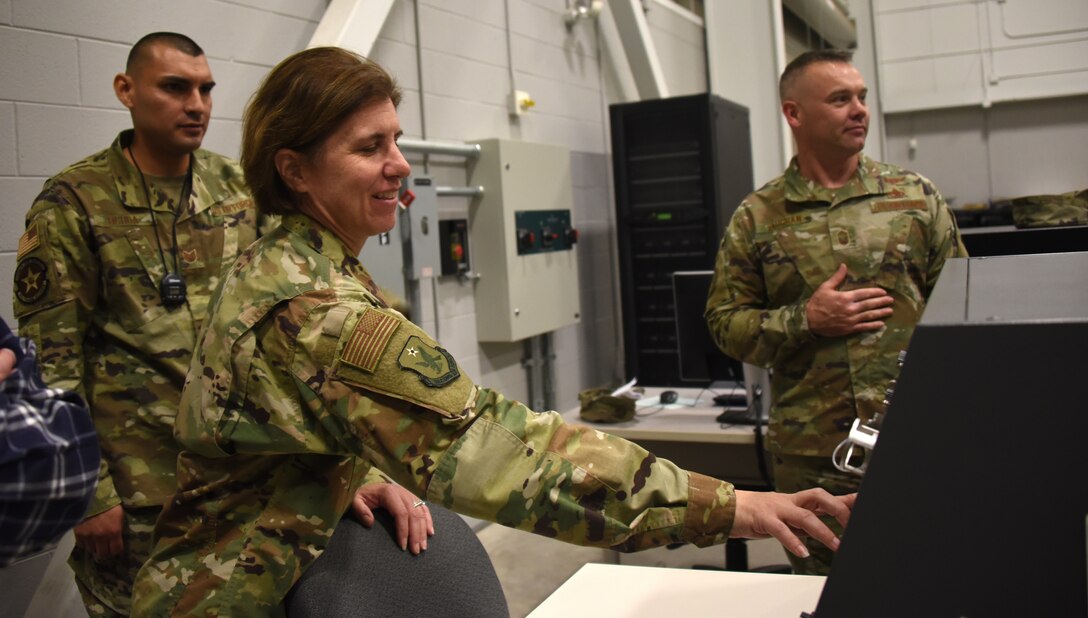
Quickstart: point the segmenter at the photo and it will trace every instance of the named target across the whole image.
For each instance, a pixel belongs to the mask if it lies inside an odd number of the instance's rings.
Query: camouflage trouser
[[[123,537],[124,549],[121,554],[102,560],[97,559],[76,545],[68,561],[75,574],[76,582],[89,616],[128,616],[130,612],[132,588],[137,572],[148,557],[152,548],[152,536],[154,525],[161,507],[145,507],[125,510]]]
[[[842,495],[857,491],[861,477],[836,470],[830,457],[816,457],[783,455],[775,454],[773,458],[773,472],[776,491],[791,493],[815,487],[821,487],[834,495]],[[794,574],[827,575],[830,571],[834,552],[818,541],[810,538],[803,539],[810,552],[809,558],[803,559],[787,552]],[[840,537],[843,529],[833,517],[821,518]]]

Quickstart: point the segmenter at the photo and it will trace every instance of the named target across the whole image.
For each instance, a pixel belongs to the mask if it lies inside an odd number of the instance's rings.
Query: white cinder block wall
[[[560,144],[572,149],[574,217],[580,231],[582,323],[555,333],[558,408],[573,406],[578,390],[616,380],[620,340],[617,322],[615,250],[607,105],[616,99],[609,84],[616,83],[602,56],[595,22],[581,22],[569,33],[562,20],[565,0],[397,0],[370,55],[394,74],[406,92],[399,111],[406,136],[451,142],[499,137]],[[116,133],[130,124],[127,113],[114,97],[111,84],[133,42],[148,32],[167,29],[188,34],[206,50],[215,79],[213,119],[204,146],[231,156],[238,155],[242,109],[264,74],[280,59],[306,46],[326,7],[326,0],[100,0],[0,0],[0,315],[13,325],[11,302],[15,252],[26,212],[45,179],[65,166],[109,145]],[[477,344],[472,287],[444,277],[433,287],[423,286],[423,326],[434,333],[476,380],[523,401],[528,396],[521,344]],[[647,17],[672,95],[706,91],[702,22],[655,0],[648,2]],[[465,184],[464,163],[458,159],[413,157],[412,164],[446,186]],[[513,121],[505,111],[512,73],[515,87],[530,92],[538,105],[527,115]],[[465,216],[469,201],[459,198],[441,198],[443,216]]]

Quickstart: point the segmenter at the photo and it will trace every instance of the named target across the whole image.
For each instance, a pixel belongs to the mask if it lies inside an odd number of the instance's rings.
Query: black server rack
[[[681,386],[671,280],[675,271],[712,270],[721,234],[737,205],[753,188],[749,121],[747,108],[714,95],[703,94],[612,105],[610,110],[624,334],[626,375],[648,385]]]

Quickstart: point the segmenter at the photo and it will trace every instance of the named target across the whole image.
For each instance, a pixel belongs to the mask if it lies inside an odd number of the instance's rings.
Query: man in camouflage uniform
[[[138,615],[284,615],[283,599],[302,574],[325,549],[356,488],[370,467],[380,468],[419,495],[461,513],[567,541],[632,551],[686,540],[702,545],[723,541],[727,535],[775,535],[796,552],[805,548],[790,530],[802,530],[834,546],[838,543],[813,512],[832,513],[845,523],[852,498],[836,499],[819,490],[792,496],[734,491],[730,484],[680,469],[624,440],[588,428],[565,425],[557,413],[537,413],[469,380],[448,352],[384,301],[356,256],[367,237],[392,228],[398,186],[411,170],[395,144],[400,131],[395,109],[400,93],[381,67],[339,48],[316,48],[298,53],[275,67],[247,108],[244,133],[246,176],[262,211],[286,212],[282,225],[246,250],[231,269],[215,298],[182,396],[175,433],[185,449],[178,460],[179,489],[156,524],[156,547],[137,578],[132,606]],[[299,123],[301,110],[324,124]],[[299,152],[296,143],[308,144],[311,154]]]
[[[193,348],[211,294],[238,253],[258,237],[258,219],[239,167],[231,160],[199,148],[209,120],[213,80],[202,50],[185,36],[159,34],[143,38],[131,51],[126,72],[115,77],[115,94],[130,111],[134,128],[121,133],[110,147],[72,165],[47,181],[28,214],[15,274],[15,310],[22,334],[36,341],[42,353],[42,372],[49,385],[79,391],[91,408],[104,456],[96,495],[84,521],[75,528],[77,543],[70,560],[90,614],[127,614],[133,577],[149,552],[152,527],[162,505],[176,489],[175,465],[178,449],[172,435],[174,415]],[[187,286],[183,299],[165,298],[159,287],[170,272],[182,278]]]
[[[835,470],[830,458],[836,446],[846,437],[855,418],[867,420],[883,409],[884,392],[898,374],[897,355],[905,349],[946,258],[967,255],[948,206],[929,180],[892,165],[877,162],[861,154],[868,128],[865,84],[847,52],[827,51],[802,54],[785,69],[780,86],[783,112],[796,139],[798,153],[784,173],[744,199],[724,232],[705,314],[717,346],[736,359],[772,369],[769,447],[773,457],[776,490],[789,492],[819,486],[836,495],[856,491],[860,479]],[[812,543],[808,560],[790,556],[795,572],[827,574],[832,554]]]
[[[34,340],[41,351],[42,373],[49,386],[74,390],[84,397],[92,412],[103,453],[97,492],[84,521],[75,528],[76,545],[70,560],[87,609],[93,615],[129,614],[132,581],[150,551],[152,530],[162,505],[175,492],[178,448],[172,434],[181,389],[212,292],[235,258],[275,221],[257,214],[237,162],[199,148],[208,125],[214,81],[202,50],[188,36],[156,32],[141,39],[131,50],[125,72],[114,79],[116,95],[131,112],[134,129],[122,132],[110,147],[69,167],[48,181],[28,213],[17,257],[14,307],[21,334]],[[355,508],[367,524],[366,509],[374,505],[390,508],[381,489],[374,485]],[[173,272],[187,287],[180,299],[163,295],[164,278]],[[404,489],[396,488],[408,500],[414,499]],[[376,474],[367,480],[388,482]]]

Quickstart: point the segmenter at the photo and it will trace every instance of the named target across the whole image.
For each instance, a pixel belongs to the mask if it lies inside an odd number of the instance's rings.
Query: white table
[[[569,618],[573,616],[591,616],[598,618],[721,616],[744,618],[798,618],[802,612],[811,612],[816,608],[826,577],[642,567],[591,563],[584,566],[533,611],[528,618]]]
[[[714,393],[706,389],[690,388],[670,388],[681,396],[675,404],[660,405],[657,398],[664,388],[646,386],[646,392],[637,409],[635,419],[620,423],[591,423],[581,420],[577,407],[561,413],[566,422],[591,426],[605,432],[636,442],[656,455],[670,460],[684,468],[733,482],[745,488],[762,488],[765,484],[759,471],[754,442],[755,435],[753,426],[737,425],[722,425],[714,420],[724,409],[713,403]]]

